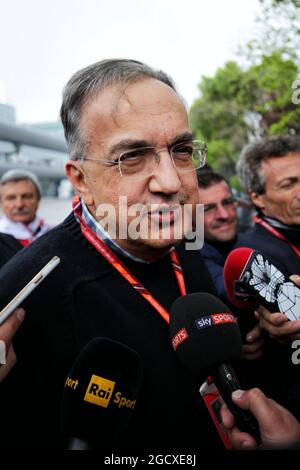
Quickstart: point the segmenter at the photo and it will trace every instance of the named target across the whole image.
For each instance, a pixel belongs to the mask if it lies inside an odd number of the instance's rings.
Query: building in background
[[[7,170],[14,169],[25,169],[34,172],[39,178],[42,188],[42,198],[39,210],[39,215],[53,225],[61,222],[68,214],[72,208],[71,199],[73,192],[72,187],[65,175],[64,165],[68,157],[66,144],[61,124],[57,122],[38,123],[29,125],[21,125],[17,123],[15,108],[11,105],[0,103],[0,178]]]
[[[71,196],[71,188],[66,181],[64,166],[67,157],[67,149],[61,124],[59,122],[45,123],[39,123],[31,125],[21,125],[16,123],[16,115],[14,107],[10,105],[0,103],[0,176],[9,169],[14,169],[18,168],[27,169],[35,173],[41,181],[43,196],[61,197],[59,196],[67,197]]]

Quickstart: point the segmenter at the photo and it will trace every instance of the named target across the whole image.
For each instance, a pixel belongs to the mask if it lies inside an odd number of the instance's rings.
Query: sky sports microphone
[[[234,250],[227,257],[224,267],[224,280],[226,291],[231,303],[237,307],[242,308],[249,307],[251,304],[254,308],[261,304],[271,312],[282,312],[291,320],[300,320],[300,288],[293,282],[272,262],[260,252],[249,248],[242,247]]]
[[[170,313],[170,334],[173,347],[180,361],[197,377],[202,377],[203,373],[211,377],[224,401],[235,417],[236,423],[240,430],[247,432],[255,438],[259,445],[261,442],[259,430],[256,420],[250,412],[242,410],[231,400],[231,392],[241,388],[240,384],[232,367],[230,361],[241,356],[242,340],[240,331],[234,316],[226,305],[213,295],[206,293],[194,293],[180,297],[173,303]]]
[[[69,450],[82,450],[100,448],[111,448],[125,429],[135,408],[140,388],[142,376],[142,365],[140,356],[133,350],[121,343],[105,338],[97,337],[90,341],[79,354],[65,382],[61,404],[61,430],[65,436],[70,437]]]

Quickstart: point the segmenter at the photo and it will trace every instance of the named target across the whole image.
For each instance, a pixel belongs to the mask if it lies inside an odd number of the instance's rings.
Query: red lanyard
[[[273,227],[268,223],[260,218],[259,216],[255,215],[253,218],[254,222],[259,224],[263,226],[264,228],[270,232],[275,236],[280,239],[286,242],[290,247],[297,255],[300,259],[300,250],[293,244],[282,234]]]
[[[167,323],[169,323],[169,313],[150,293],[123,264],[109,247],[99,238],[97,236],[86,223],[82,217],[82,211],[80,198],[76,195],[73,200],[73,211],[77,218],[79,219],[82,232],[87,239],[97,250],[129,283],[141,295],[152,305]],[[175,248],[173,248],[170,253],[171,262],[177,281],[181,295],[186,295],[186,288],[181,265]]]

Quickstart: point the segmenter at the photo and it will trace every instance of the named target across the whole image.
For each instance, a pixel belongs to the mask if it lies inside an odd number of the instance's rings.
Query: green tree
[[[261,6],[261,11],[256,18],[255,39],[251,40],[248,44],[240,49],[240,56],[252,63],[259,63],[263,55],[270,55],[278,50],[285,58],[291,58],[300,65],[300,54],[299,50],[300,34],[300,0],[260,0]]]
[[[203,77],[199,85],[201,97],[195,101],[190,110],[191,125],[197,138],[205,140],[208,144],[208,163],[212,164],[216,169],[222,171],[228,176],[233,172],[237,153],[241,148],[247,139],[248,131],[248,124],[245,119],[244,106],[240,99],[242,89],[244,80],[244,72],[236,62],[227,62],[223,68],[218,69],[214,77]]]
[[[282,52],[277,51],[269,55],[262,55],[260,62],[243,68],[235,62],[229,62],[219,69],[213,77],[202,77],[199,86],[200,96],[193,104],[190,111],[191,126],[197,138],[204,139],[208,145],[208,163],[229,177],[234,173],[235,163],[242,149],[251,137],[290,132],[300,133],[300,106],[292,103],[292,83],[297,79],[298,71],[297,63],[290,58],[285,57]]]

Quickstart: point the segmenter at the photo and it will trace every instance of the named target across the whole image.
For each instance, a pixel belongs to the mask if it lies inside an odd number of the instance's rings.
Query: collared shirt
[[[28,224],[25,224],[21,222],[16,222],[9,219],[4,215],[0,219],[0,232],[11,235],[25,245],[29,243],[47,232],[52,228],[49,224],[45,223],[42,219],[36,216],[33,221]]]
[[[124,256],[137,262],[149,264],[149,262],[134,256],[122,248],[110,235],[99,222],[95,219],[86,206],[83,200],[81,198],[82,212],[82,217],[85,222],[89,227],[97,236],[99,238],[110,248],[120,255]],[[77,221],[79,221],[75,215]]]

